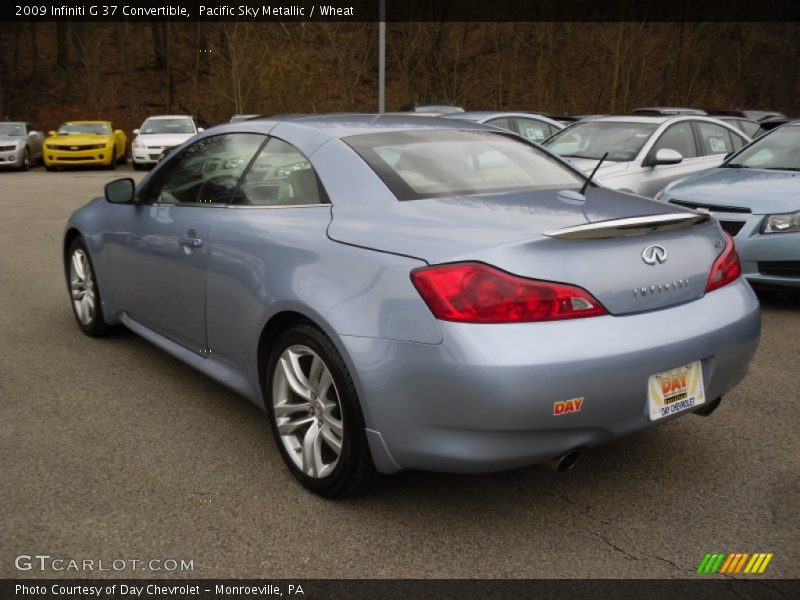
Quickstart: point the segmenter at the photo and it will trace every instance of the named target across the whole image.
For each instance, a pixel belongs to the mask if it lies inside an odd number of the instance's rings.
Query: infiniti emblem
[[[651,245],[644,248],[641,255],[644,262],[649,265],[654,265],[658,263],[665,263],[667,259],[667,253],[666,249],[659,245]]]

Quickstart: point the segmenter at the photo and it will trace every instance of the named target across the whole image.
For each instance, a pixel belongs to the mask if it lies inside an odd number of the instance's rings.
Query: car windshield
[[[634,160],[644,145],[659,126],[652,124],[630,122],[590,121],[575,124],[558,133],[545,142],[544,146],[550,150],[564,157],[599,159],[608,151],[607,161],[626,162]]]
[[[15,137],[21,137],[25,136],[25,128],[23,124],[13,123],[0,123],[0,136]]]
[[[370,165],[392,191],[399,200],[408,200],[436,197],[474,195],[538,189],[578,187],[585,181],[582,177],[545,152],[525,142],[500,133],[481,131],[438,130],[402,131],[354,136],[344,140]]]
[[[66,123],[59,128],[57,133],[60,135],[77,134],[86,134],[107,135],[111,133],[108,124],[102,123]]]
[[[800,126],[793,125],[779,128],[772,133],[759,139],[729,160],[723,166],[733,168],[749,168],[800,171]]]
[[[161,118],[157,119],[147,119],[142,126],[140,130],[140,134],[191,134],[195,133],[195,129],[192,120],[188,118]]]

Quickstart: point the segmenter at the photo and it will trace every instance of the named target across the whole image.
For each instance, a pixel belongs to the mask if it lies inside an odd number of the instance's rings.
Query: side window
[[[745,134],[752,138],[756,135],[760,128],[760,124],[759,123],[743,120],[739,122],[741,128]]]
[[[296,147],[276,138],[271,138],[258,155],[246,175],[233,201],[234,205],[257,206],[286,206],[328,203],[327,197],[309,160]]]
[[[715,124],[697,121],[696,123],[701,140],[701,146],[702,156],[725,154],[732,151],[734,149],[729,130],[721,126]]]
[[[489,125],[500,128],[510,131],[514,131],[513,130],[510,123],[508,118],[503,117],[497,118],[486,121],[486,124]]]
[[[682,122],[671,126],[663,133],[653,147],[652,152],[654,153],[661,149],[667,148],[677,151],[685,158],[692,158],[697,157],[696,147],[692,128],[690,122]]]
[[[743,147],[747,143],[744,138],[738,135],[731,133],[730,137],[731,137],[733,149],[737,150]]]
[[[143,201],[147,203],[209,205],[228,204],[236,186],[243,172],[257,150],[265,140],[265,135],[237,133],[207,137],[189,146],[173,157],[156,173],[143,192]]]
[[[540,143],[549,137],[551,129],[549,125],[532,119],[520,118],[515,118],[515,124],[520,135],[530,141]]]

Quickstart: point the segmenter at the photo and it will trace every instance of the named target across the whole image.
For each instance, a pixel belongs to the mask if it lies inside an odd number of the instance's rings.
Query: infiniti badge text
[[[663,284],[652,285],[648,287],[634,288],[633,293],[634,297],[642,297],[659,293],[674,291],[683,288],[687,288],[689,285],[689,278],[684,278],[684,279]]]

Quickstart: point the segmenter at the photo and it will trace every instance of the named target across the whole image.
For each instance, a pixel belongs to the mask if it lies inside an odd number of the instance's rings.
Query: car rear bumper
[[[702,361],[707,404],[726,393],[744,377],[757,346],[760,330],[759,304],[747,282],[741,279],[690,303],[646,313],[534,324],[478,325],[439,322],[445,340],[437,346],[371,338],[341,337],[361,396],[373,455],[380,470],[417,469],[453,472],[488,472],[537,463],[578,447],[588,447],[676,418],[690,410],[653,422],[649,418],[647,384],[650,375],[694,361]],[[554,416],[554,402],[583,397],[581,411]]]

